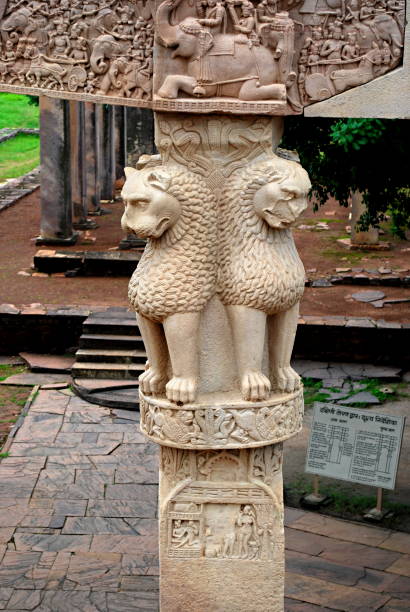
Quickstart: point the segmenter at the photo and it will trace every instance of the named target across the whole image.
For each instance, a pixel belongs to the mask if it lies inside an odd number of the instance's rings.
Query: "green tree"
[[[394,232],[401,235],[410,224],[410,179],[408,150],[410,139],[410,122],[402,120],[358,119],[317,119],[302,117],[287,117],[285,125],[285,133],[281,146],[298,151],[302,164],[309,173],[312,181],[312,195],[315,199],[317,207],[324,204],[330,197],[334,197],[342,206],[348,206],[351,192],[358,190],[362,193],[367,209],[359,223],[359,229],[366,230],[371,225],[378,226],[388,213],[391,218]]]

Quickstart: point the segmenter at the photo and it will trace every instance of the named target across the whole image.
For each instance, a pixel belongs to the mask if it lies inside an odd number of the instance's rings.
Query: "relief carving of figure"
[[[251,557],[251,558],[255,555],[252,554],[254,546],[258,550],[259,540],[257,531],[256,518],[255,513],[251,505],[245,505],[240,511],[236,521],[237,531],[236,536],[238,540],[238,556],[243,559]]]
[[[190,521],[175,520],[172,532],[172,539],[171,541],[174,548],[192,547],[199,545],[198,535],[199,537],[199,528],[195,521],[189,520]]]
[[[275,389],[290,392],[298,388],[300,383],[299,377],[289,364],[297,325],[300,300],[304,290],[305,272],[295,247],[290,227],[307,206],[307,195],[311,184],[306,173],[298,163],[277,159],[251,165],[234,173],[223,190],[220,218],[220,257],[218,277],[218,289],[220,297],[227,309],[232,329],[243,399],[256,401],[266,399],[271,389],[271,382],[262,372],[262,361],[266,326],[268,329],[268,341],[272,382]]]
[[[148,242],[142,258],[130,282],[129,295],[131,303],[138,314],[139,325],[147,351],[149,366],[140,378],[141,390],[148,395],[162,392],[165,387],[168,400],[185,403],[194,401],[197,389],[199,364],[198,347],[198,337],[201,312],[216,290],[216,263],[217,249],[215,197],[201,178],[195,174],[177,167],[168,167],[148,168],[138,171],[131,168],[126,169],[127,180],[123,189],[122,196],[126,205],[122,223],[123,230],[146,238]]]

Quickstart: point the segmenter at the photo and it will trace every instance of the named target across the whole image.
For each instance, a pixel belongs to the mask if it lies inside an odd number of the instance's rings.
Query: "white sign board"
[[[306,463],[306,472],[388,489],[394,489],[402,440],[405,418],[401,416],[384,415],[373,411],[353,409],[325,403],[315,403]]]

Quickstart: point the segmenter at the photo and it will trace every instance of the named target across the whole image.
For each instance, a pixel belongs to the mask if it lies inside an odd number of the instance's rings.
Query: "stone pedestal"
[[[217,116],[182,116],[166,114],[156,114],[156,143],[161,156],[142,157],[136,170],[129,167],[122,195],[126,205],[122,226],[149,241],[129,288],[130,300],[136,311],[149,362],[140,379],[141,431],[161,447],[159,519],[160,523],[161,606],[162,612],[279,612],[283,611],[284,547],[282,481],[282,442],[301,430],[303,413],[303,387],[290,363],[305,275],[289,227],[306,208],[310,182],[300,164],[277,157],[276,150],[284,127],[281,118]]]
[[[41,213],[40,236],[35,243],[47,245],[74,244],[77,239],[77,234],[73,232],[72,217],[72,205],[70,171],[70,122],[69,105],[67,101],[40,96],[40,118],[41,166]]]

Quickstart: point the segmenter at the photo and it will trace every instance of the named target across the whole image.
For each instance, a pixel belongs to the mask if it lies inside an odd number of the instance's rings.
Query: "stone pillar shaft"
[[[85,146],[86,184],[86,198],[88,214],[99,214],[101,198],[101,183],[99,173],[100,168],[98,159],[100,147],[100,133],[99,118],[102,110],[97,107],[101,106],[90,102],[84,102]]]
[[[284,541],[282,486],[282,444],[252,449],[191,451],[162,446],[160,457],[160,515],[161,611],[218,612],[236,611],[251,612],[279,612],[283,611]]]
[[[377,228],[371,227],[366,231],[361,231],[356,228],[357,223],[364,212],[366,212],[366,207],[363,201],[363,195],[358,191],[352,192],[352,207],[351,230],[351,242],[355,245],[377,245],[379,241],[379,233]]]
[[[126,144],[125,107],[121,106],[115,106],[114,109],[115,142],[116,177],[116,179],[120,179],[124,177],[124,168],[126,165]]]
[[[114,107],[107,105],[102,105],[102,124],[101,147],[101,199],[110,201],[114,200],[115,196],[116,166],[115,168],[115,136]]]
[[[70,244],[76,241],[77,235],[73,233],[72,218],[72,206],[70,172],[70,153],[69,102],[40,95],[40,111],[41,171],[41,217],[40,236],[36,243],[41,244]]]
[[[71,145],[70,149],[71,169],[71,186],[73,209],[74,219],[77,226],[86,223],[87,215],[86,192],[85,169],[84,132],[84,103],[75,101],[70,101],[70,133]]]
[[[140,377],[141,432],[161,446],[159,511],[160,528],[161,612],[283,612],[284,548],[282,480],[282,442],[301,430],[303,413],[303,389],[299,377],[289,364],[298,320],[299,302],[303,293],[305,275],[289,227],[306,207],[310,181],[300,165],[275,155],[284,126],[281,118],[212,115],[194,116],[156,113],[156,142],[161,156],[141,157],[137,170],[129,168],[122,195],[126,204],[122,227],[149,238],[147,248],[130,283],[129,297],[138,314],[139,327],[148,353],[149,367]],[[144,205],[135,206],[136,193]]]

